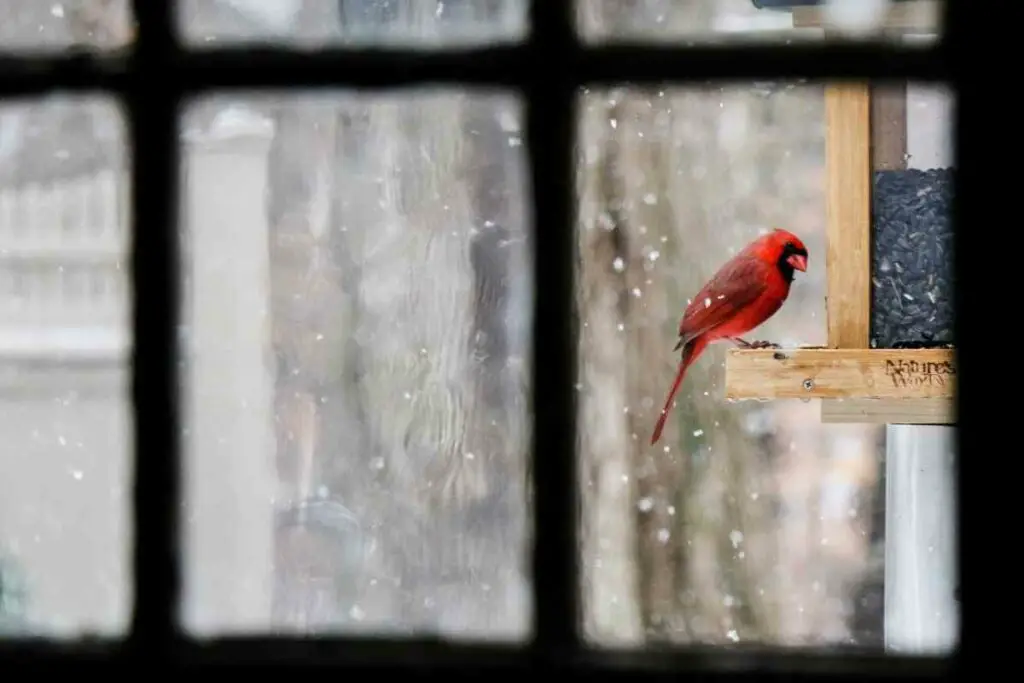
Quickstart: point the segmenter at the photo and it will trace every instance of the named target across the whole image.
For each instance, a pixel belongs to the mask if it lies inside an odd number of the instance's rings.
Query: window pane
[[[110,50],[125,47],[133,41],[135,29],[130,0],[0,0],[0,52],[53,51],[72,47]]]
[[[515,42],[526,36],[528,0],[269,0],[178,0],[180,32],[185,40],[198,46],[231,43],[284,43],[309,47],[326,44],[359,45],[391,45],[425,48],[460,47]]]
[[[825,423],[825,400],[726,401],[724,386],[728,342],[713,344],[688,369],[660,440],[651,446],[652,433],[681,358],[674,346],[683,311],[717,269],[759,234],[779,225],[801,237],[810,255],[806,273],[798,272],[785,306],[744,339],[773,341],[787,348],[826,344],[826,86],[783,81],[701,88],[591,90],[582,95],[579,148],[580,437],[584,504],[581,553],[585,637],[599,645],[634,646],[695,643],[833,647],[846,644],[883,648],[884,624],[891,649],[920,652],[954,646],[957,628],[951,451],[954,428],[943,426],[889,426],[855,414],[855,410],[879,412],[879,400],[827,402],[846,424]],[[875,187],[876,233],[886,221],[890,245],[910,230],[926,263],[911,262],[902,246],[887,247],[889,275],[902,268],[903,293],[929,300],[920,289],[936,290],[923,326],[948,302],[948,187],[936,171],[927,200],[917,193],[927,182],[905,167],[949,167],[949,95],[914,85],[900,108],[893,92],[878,90],[876,115],[875,165],[894,175]]]
[[[942,31],[941,24],[944,0],[686,0],[576,0],[578,29],[585,40],[596,42],[639,40],[656,42],[719,43],[785,43],[833,40],[899,40],[900,34],[913,34],[923,42],[934,40]]]
[[[116,636],[125,630],[130,604],[129,536],[131,529],[128,480],[132,425],[127,358],[130,349],[128,256],[129,194],[124,125],[120,110],[108,100],[55,98],[0,105],[0,436],[0,635],[77,636],[87,632]]]
[[[185,282],[187,515],[185,625],[202,634],[230,631],[432,633],[463,638],[521,639],[528,631],[530,604],[525,554],[530,521],[526,504],[531,273],[527,248],[527,195],[519,102],[511,96],[423,90],[373,95],[215,97],[198,101],[188,112],[184,137]]]

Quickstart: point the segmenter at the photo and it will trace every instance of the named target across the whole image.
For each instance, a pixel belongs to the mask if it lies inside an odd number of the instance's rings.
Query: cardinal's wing
[[[679,327],[679,341],[676,348],[730,320],[738,312],[762,295],[767,288],[769,266],[756,257],[740,257],[732,260],[722,267],[691,301],[685,311]]]

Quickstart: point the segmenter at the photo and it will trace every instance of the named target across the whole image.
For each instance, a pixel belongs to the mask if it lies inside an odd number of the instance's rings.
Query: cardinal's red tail
[[[660,438],[675,396],[682,382],[687,368],[700,354],[708,343],[705,337],[701,336],[687,344],[683,348],[682,355],[676,376],[665,402],[664,407],[657,421],[651,440],[651,445],[655,444]]]

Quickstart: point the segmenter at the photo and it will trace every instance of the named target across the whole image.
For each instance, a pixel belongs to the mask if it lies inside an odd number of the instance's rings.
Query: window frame
[[[803,45],[675,47],[640,43],[586,44],[575,34],[573,1],[532,0],[527,35],[518,44],[466,49],[379,49],[329,47],[313,50],[258,46],[195,48],[177,43],[173,2],[133,1],[138,30],[133,45],[120,54],[71,53],[0,56],[0,95],[5,99],[44,96],[52,92],[97,93],[122,101],[130,134],[133,232],[131,254],[133,359],[131,391],[135,449],[133,574],[135,603],[130,635],[121,643],[0,640],[0,665],[23,660],[44,666],[181,661],[192,665],[306,663],[400,671],[504,668],[557,670],[577,674],[668,674],[685,671],[723,678],[749,678],[771,672],[805,680],[828,673],[835,679],[938,677],[948,670],[951,659],[897,657],[842,648],[829,652],[704,647],[623,652],[588,649],[579,634],[578,508],[576,440],[574,300],[575,214],[573,150],[578,88],[625,83],[665,86],[762,78],[889,78],[948,83],[960,94],[966,85],[955,56],[972,30],[966,1],[946,0],[943,40],[921,49],[876,42]],[[179,117],[183,101],[209,91],[269,88],[280,92],[330,88],[393,89],[427,84],[519,90],[527,112],[524,143],[528,156],[533,209],[532,466],[535,492],[533,574],[533,639],[520,646],[456,644],[433,638],[395,640],[330,636],[229,638],[197,643],[179,630],[176,606],[181,584],[178,513],[182,491],[177,331],[181,297],[179,225]],[[958,111],[958,160],[956,218],[963,223],[974,209],[964,197],[965,178],[972,178],[972,157],[959,154],[964,131]],[[971,280],[959,277],[957,335],[960,343],[963,321],[959,304],[969,293]],[[966,402],[958,402],[961,439],[969,416]]]

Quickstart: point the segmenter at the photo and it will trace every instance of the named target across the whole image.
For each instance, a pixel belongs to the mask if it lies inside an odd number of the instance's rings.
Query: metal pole
[[[955,595],[957,585],[955,507],[957,503],[954,478],[955,427],[904,425],[888,425],[887,430],[886,477],[885,602],[885,647],[894,653],[944,655],[957,646],[959,627],[959,605]]]

